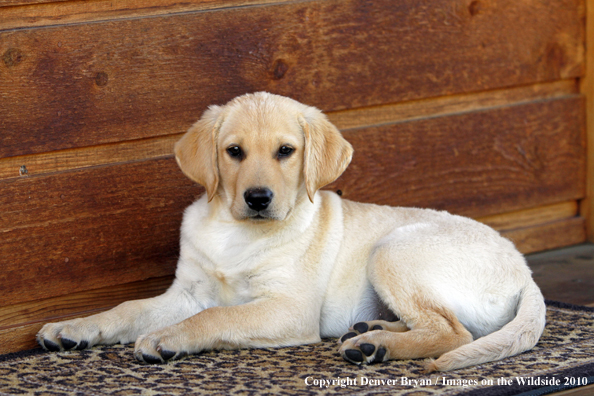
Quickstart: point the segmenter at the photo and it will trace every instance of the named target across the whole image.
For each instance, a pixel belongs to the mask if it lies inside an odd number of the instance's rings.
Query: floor
[[[566,248],[539,253],[527,256],[528,262],[533,272],[534,279],[541,289],[546,299],[581,305],[594,306],[594,244],[588,243]]]

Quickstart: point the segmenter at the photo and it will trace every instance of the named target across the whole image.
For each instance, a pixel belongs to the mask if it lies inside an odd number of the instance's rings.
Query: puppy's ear
[[[210,106],[201,117],[186,133],[175,145],[174,149],[176,161],[184,174],[192,180],[204,186],[206,189],[209,203],[212,200],[217,190],[219,181],[219,174],[217,152],[217,143],[218,133],[222,120],[222,107],[216,106]]]
[[[349,164],[352,158],[353,150],[351,144],[344,139],[338,129],[329,121],[325,115],[315,108],[309,108],[307,113],[299,117],[299,122],[304,133],[305,137],[304,171],[306,190],[311,203],[317,190],[337,179],[344,171]]]

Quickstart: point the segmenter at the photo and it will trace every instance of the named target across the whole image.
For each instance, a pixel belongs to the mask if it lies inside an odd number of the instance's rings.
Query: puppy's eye
[[[233,146],[228,147],[226,151],[231,157],[241,159],[243,155],[243,153],[240,147],[238,146],[233,145]]]
[[[286,145],[284,145],[280,147],[278,153],[278,157],[281,158],[290,156],[293,152],[295,150],[291,147]]]

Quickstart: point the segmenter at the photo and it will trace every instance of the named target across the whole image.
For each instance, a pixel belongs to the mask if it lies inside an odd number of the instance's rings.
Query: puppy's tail
[[[427,372],[438,371],[447,371],[501,359],[518,354],[532,348],[538,341],[544,329],[546,313],[546,308],[542,294],[534,282],[530,282],[521,294],[518,305],[516,317],[499,330],[444,354],[426,366]]]

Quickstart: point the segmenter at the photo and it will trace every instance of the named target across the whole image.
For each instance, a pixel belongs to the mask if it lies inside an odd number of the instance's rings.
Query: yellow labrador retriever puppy
[[[184,174],[206,188],[206,194],[186,209],[181,229],[181,250],[174,283],[166,293],[158,297],[124,303],[109,311],[81,319],[44,325],[36,339],[47,350],[83,349],[98,344],[127,343],[134,341],[136,359],[154,364],[211,349],[285,346],[319,342],[321,337],[339,337],[341,356],[354,364],[368,364],[393,359],[438,358],[427,362],[427,370],[450,370],[504,358],[534,347],[545,325],[545,304],[522,255],[494,230],[470,219],[432,210],[380,206],[351,202],[320,188],[339,177],[351,160],[353,148],[319,110],[283,97],[262,92],[238,97],[224,106],[211,106],[175,146],[176,158]]]

